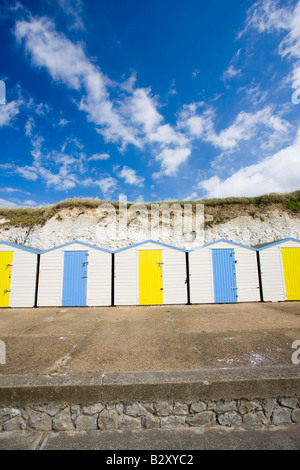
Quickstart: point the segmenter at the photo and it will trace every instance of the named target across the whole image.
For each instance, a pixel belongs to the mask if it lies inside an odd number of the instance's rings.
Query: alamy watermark
[[[142,239],[162,240],[172,244],[184,241],[189,242],[193,241],[200,245],[204,243],[204,204],[196,203],[153,203],[149,204],[143,203],[127,203],[127,198],[123,196],[122,200],[120,199],[118,204],[106,203],[101,204],[95,211],[95,215],[98,219],[97,230],[100,236],[103,229],[102,225],[105,224],[111,240],[121,240],[129,237],[138,239],[142,233]]]
[[[300,102],[300,80],[295,80],[292,85],[292,88],[297,90],[292,94],[292,103],[296,105],[298,105]]]
[[[6,86],[4,81],[2,80],[0,80],[0,104],[6,104]]]
[[[0,365],[5,365],[6,363],[6,346],[4,342],[0,340]]]
[[[291,359],[293,364],[295,365],[299,365],[300,363],[300,340],[295,340],[292,345],[292,349],[296,349],[296,350],[292,355]]]

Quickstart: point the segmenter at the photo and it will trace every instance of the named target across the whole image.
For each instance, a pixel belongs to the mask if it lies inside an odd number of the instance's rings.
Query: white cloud
[[[17,207],[17,204],[14,202],[4,199],[0,198],[0,206],[9,207]]]
[[[61,118],[58,123],[59,128],[60,127],[64,127],[72,121],[69,121],[63,118]]]
[[[38,172],[36,167],[32,166],[27,166],[21,167],[19,166],[15,166],[14,169],[17,174],[25,179],[32,181],[37,181],[39,177]]]
[[[60,167],[57,173],[53,173],[51,170],[40,165],[38,169],[39,174],[45,182],[47,187],[53,187],[58,190],[66,191],[75,187],[78,181],[76,175],[70,171],[70,169],[65,166]]]
[[[83,4],[81,0],[57,0],[57,1],[59,5],[66,14],[72,20],[71,25],[71,29],[81,30],[85,29],[83,21],[81,16],[83,12]]]
[[[26,207],[33,207],[39,205],[33,200],[25,200],[22,205]]]
[[[95,153],[97,154],[93,154],[90,158],[89,156],[88,161],[102,161],[110,159],[110,155],[107,153]]]
[[[19,100],[11,101],[6,104],[4,104],[0,105],[0,128],[2,127],[11,125],[15,117],[19,114],[21,105],[23,104],[23,102],[20,98]]]
[[[255,196],[270,192],[288,192],[299,188],[300,174],[299,156],[300,154],[300,128],[297,137],[294,143],[290,146],[282,150],[258,163],[244,167],[235,172],[232,176],[222,180],[217,176],[199,182],[198,187],[205,190],[207,197],[251,196]]]
[[[215,112],[213,108],[208,108],[200,114],[196,113],[200,104],[192,102],[192,104],[184,106],[179,114],[178,126],[187,130],[192,138],[200,138],[204,141],[211,143],[215,147],[224,150],[234,150],[241,142],[250,140],[260,132],[266,130],[268,131],[267,141],[271,145],[273,140],[284,139],[291,128],[290,124],[279,116],[275,115],[271,107],[267,106],[255,112],[249,112],[241,111],[236,117],[233,124],[218,132],[215,129],[214,124]]]
[[[76,149],[83,150],[84,146],[77,138],[73,137],[68,137],[64,143],[63,144],[61,150],[62,153],[64,153],[67,146],[73,145]]]
[[[157,109],[157,104],[155,100],[150,96],[150,90],[143,89],[139,88],[139,89],[134,90],[133,94],[125,100],[123,111],[125,115],[127,111],[132,121],[132,122],[142,127],[142,131],[146,134],[152,132],[155,127],[163,120],[162,116],[158,113]]]
[[[193,201],[199,199],[198,197],[198,193],[196,192],[194,192],[182,198],[183,201]]]
[[[251,83],[246,86],[243,86],[238,89],[237,92],[238,93],[244,92],[248,102],[252,105],[256,107],[260,105],[262,105],[262,103],[266,101],[267,96],[267,92],[266,90],[262,90],[261,85],[256,83],[254,79]]]
[[[288,132],[290,126],[288,122],[273,114],[270,107],[266,107],[256,112],[250,113],[243,111],[239,113],[232,125],[222,131],[218,134],[213,131],[210,135],[207,136],[207,140],[217,146],[224,150],[235,148],[241,141],[248,141],[254,137],[262,128],[267,128],[275,133],[284,134]]]
[[[167,94],[169,96],[177,95],[177,91],[175,87],[175,79],[173,79],[170,86],[169,90]]]
[[[128,167],[129,166],[124,166],[120,172],[118,174],[119,177],[124,179],[126,183],[127,183],[131,185],[142,186],[144,181],[144,178],[137,175],[135,170]]]
[[[86,99],[82,99],[79,109],[86,111],[88,120],[98,125],[97,132],[102,135],[107,142],[117,143],[121,141],[121,148],[124,149],[128,144],[132,144],[141,149],[143,145],[141,141],[135,134],[134,128],[126,123],[123,123],[123,117],[116,111],[115,111],[113,103],[107,100],[99,102],[94,102],[89,95]]]
[[[27,136],[31,136],[33,130],[36,124],[35,123],[34,119],[31,117],[29,117],[25,125],[25,135]]]
[[[98,180],[90,178],[83,178],[80,176],[88,170],[87,163],[89,161],[106,160],[110,158],[109,153],[95,154],[89,158],[82,152],[83,146],[76,138],[68,138],[60,151],[45,149],[45,141],[42,136],[32,133],[35,127],[33,118],[29,118],[26,123],[26,134],[29,139],[31,147],[30,152],[33,158],[32,164],[23,166],[12,163],[1,163],[0,168],[4,171],[9,174],[17,175],[29,181],[35,182],[41,180],[44,184],[46,188],[52,188],[57,191],[68,191],[78,185],[89,186],[98,186],[104,195],[108,195],[115,191],[117,184],[117,179],[110,177],[102,178]],[[2,189],[0,187],[0,192],[25,192],[15,188],[6,187]],[[36,205],[35,201],[27,200],[23,204],[32,205]],[[66,153],[67,144],[70,148],[68,153]]]
[[[237,69],[231,64],[224,72],[222,75],[221,79],[222,81],[226,81],[230,80],[235,77],[240,75],[242,72],[242,70],[241,69]]]
[[[124,150],[129,143],[141,149],[146,145],[161,145],[161,151],[169,149],[172,153],[177,153],[173,146],[178,147],[177,151],[182,154],[181,147],[187,145],[188,141],[181,133],[168,124],[163,124],[164,119],[158,110],[157,98],[153,97],[149,88],[135,88],[135,77],[134,73],[125,83],[112,82],[87,56],[81,43],[74,44],[63,34],[56,31],[54,23],[46,18],[32,18],[28,20],[20,20],[15,23],[15,35],[18,43],[24,43],[25,49],[30,55],[33,64],[38,67],[45,67],[53,80],[64,84],[69,88],[81,93],[81,99],[77,107],[86,113],[88,121],[96,125],[97,132],[103,136],[106,141],[121,144],[120,150]],[[167,167],[167,159],[163,159],[165,174],[174,173],[176,165],[172,161],[170,171]],[[108,89],[113,86],[115,98],[111,98]],[[175,159],[178,169],[180,159]]]
[[[73,90],[81,91],[85,90],[86,94],[82,98],[78,108],[87,113],[88,120],[104,128],[97,129],[108,140],[116,142],[120,139],[126,144],[131,143],[140,147],[139,142],[130,128],[125,125],[109,98],[106,86],[109,80],[87,57],[81,44],[73,44],[64,34],[56,32],[54,23],[46,18],[33,18],[29,21],[16,21],[15,34],[18,43],[24,42],[26,51],[30,53],[34,65],[46,68],[51,76],[55,81],[63,83]]]
[[[105,98],[105,78],[97,67],[92,64],[87,57],[81,44],[73,44],[64,34],[56,32],[54,23],[50,20],[46,18],[32,18],[30,21],[22,20],[17,21],[15,27],[15,35],[18,42],[24,41],[26,51],[31,54],[33,64],[39,67],[46,67],[48,71],[54,80],[64,83],[73,89],[79,90],[84,86],[95,99]]]
[[[286,33],[280,44],[278,50],[279,54],[283,57],[289,57],[296,60],[295,64],[294,62],[292,81],[300,78],[300,0],[296,4],[293,2],[286,2],[283,7],[278,0],[260,0],[253,5],[248,11],[247,18],[244,30],[239,35],[239,37],[252,29],[256,30],[261,33],[270,33],[277,32]]]
[[[0,188],[0,192],[5,193],[18,192],[22,193],[29,194],[29,193],[19,189],[20,188],[7,187],[3,187],[5,188]]]
[[[39,116],[47,116],[51,111],[51,106],[50,106],[46,103],[40,103],[37,105],[35,105],[35,113]]]
[[[97,184],[100,188],[105,198],[106,197],[110,195],[116,191],[117,187],[117,180],[114,178],[109,176],[101,179],[97,182],[94,184]]]
[[[296,60],[293,67],[293,75],[292,79],[295,80],[300,79],[300,1],[299,1],[292,14],[289,25],[289,31],[286,37],[282,41],[279,47],[280,54],[284,57],[286,56]]]
[[[178,120],[177,122],[178,128],[183,130],[189,134],[191,138],[200,138],[207,134],[212,132],[213,125],[214,111],[212,108],[205,109],[200,115],[198,112],[198,107],[202,108],[205,104],[202,102],[195,102],[188,105],[184,105],[178,113]]]
[[[268,33],[275,31],[284,30],[288,30],[291,19],[292,13],[291,9],[287,7],[287,4],[283,9],[280,5],[280,2],[277,0],[259,0],[252,5],[249,9],[247,13],[247,18],[245,24],[245,28],[239,33],[238,37],[240,37],[246,32],[251,29],[255,29],[261,33],[267,32]]]
[[[158,178],[163,175],[170,176],[176,176],[177,172],[180,165],[186,162],[191,153],[191,148],[176,148],[174,149],[166,148],[160,152],[156,157],[157,161],[161,162],[161,171],[154,174],[153,177]]]
[[[175,131],[173,127],[168,124],[166,124],[159,126],[153,133],[149,135],[149,139],[150,141],[159,143],[165,145],[170,145],[170,144],[178,146],[182,146],[187,145],[189,141],[182,133]]]
[[[270,106],[251,112],[241,111],[230,126],[220,130],[215,129],[215,110],[209,106],[205,108],[203,103],[192,103],[182,107],[177,116],[177,127],[167,124],[158,110],[158,98],[152,96],[150,88],[136,88],[136,78],[134,74],[122,84],[111,81],[87,56],[81,43],[73,43],[63,34],[57,32],[54,23],[46,18],[31,18],[30,20],[16,21],[15,32],[17,40],[24,43],[26,51],[30,53],[32,62],[36,66],[46,68],[53,80],[63,83],[72,90],[80,91],[81,97],[77,107],[86,113],[88,121],[96,125],[96,129],[106,141],[121,144],[121,149],[125,149],[129,143],[141,149],[147,145],[154,152],[156,161],[160,164],[160,169],[153,177],[176,175],[180,166],[185,163],[191,154],[193,141],[197,139],[210,143],[216,148],[226,151],[233,151],[242,142],[246,142],[263,133],[265,146],[284,141],[290,129],[289,123],[276,114]],[[289,15],[278,16],[276,9],[267,0],[264,10],[272,16],[264,14],[258,23],[257,11],[259,3],[249,11],[247,28],[254,27],[266,30],[273,28],[288,28],[292,23]],[[69,164],[64,166],[54,173],[49,169],[42,175],[50,185],[58,185],[65,173],[72,175],[62,185],[71,187],[76,184],[76,177]],[[232,63],[223,74],[223,79],[228,80],[242,72]],[[285,54],[295,54],[295,33],[285,44]],[[130,181],[141,182],[136,175],[124,175],[131,169],[125,166],[121,172],[125,180]],[[108,154],[99,154],[91,155],[86,161],[99,161],[108,159]],[[37,145],[31,152],[36,162],[39,157],[40,149]],[[21,172],[34,179],[34,171],[28,167]],[[30,134],[33,130],[28,119],[26,133]],[[115,98],[110,98],[109,87],[113,87]],[[68,121],[61,119],[59,125],[65,125]],[[65,6],[71,2],[62,0]],[[234,60],[239,56],[239,50]]]
[[[78,168],[79,164],[78,160],[72,158],[67,156],[65,158],[56,153],[44,155],[40,151],[34,160],[32,165],[19,166],[14,164],[5,164],[0,166],[4,170],[17,175],[29,181],[34,182],[41,178],[47,187],[52,187],[56,190],[67,190],[73,188],[77,184],[78,180],[73,170],[73,169]],[[55,170],[48,167],[54,160],[56,168]]]
[[[98,179],[94,179],[90,177],[80,180],[78,180],[78,184],[82,185],[82,186],[91,188],[92,187],[96,187],[100,188],[102,194],[105,198],[110,197],[115,193],[118,188],[118,183],[117,179],[109,175],[101,177]]]
[[[47,188],[53,188],[56,190],[65,191],[74,188],[79,182],[79,175],[86,171],[85,160],[85,155],[77,152],[73,150],[71,155],[53,150],[49,151],[43,149],[44,141],[43,137],[36,135],[30,135],[31,152],[33,159],[32,165],[17,165],[14,163],[1,164],[0,167],[9,173],[15,174],[27,180],[34,182],[41,179]],[[72,144],[76,145],[76,141]]]

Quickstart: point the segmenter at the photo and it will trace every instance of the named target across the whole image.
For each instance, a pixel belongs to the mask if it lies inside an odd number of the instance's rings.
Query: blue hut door
[[[234,250],[230,249],[212,249],[213,270],[214,288],[214,293],[215,303],[233,303],[237,302],[237,289],[236,278],[235,259],[235,255]]]
[[[64,262],[63,287],[62,306],[86,306],[87,282],[87,275],[88,253],[87,251],[64,251]]]

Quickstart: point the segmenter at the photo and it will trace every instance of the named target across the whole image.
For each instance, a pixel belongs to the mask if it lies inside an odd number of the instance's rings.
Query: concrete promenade
[[[3,429],[21,423],[20,430],[5,430],[0,433],[0,450],[11,449],[179,450],[214,449],[300,449],[299,411],[300,401],[300,365],[292,364],[293,342],[300,339],[300,302],[288,302],[276,304],[259,304],[94,308],[5,309],[0,311],[0,339],[6,344],[6,364],[0,365],[0,409]],[[47,403],[60,410],[57,416],[72,412],[72,407],[81,405],[81,419],[86,422],[88,413],[82,407],[98,404],[98,430],[77,428],[76,420],[59,421],[63,431],[49,425],[51,411],[43,409]],[[118,413],[120,422],[116,429],[111,429],[102,423],[101,413]],[[148,429],[143,424],[142,411],[145,406],[156,428]],[[31,415],[46,417],[47,425],[44,429]],[[203,419],[210,420],[213,414],[213,421],[197,426]],[[136,424],[142,418],[141,429],[132,429]],[[238,426],[234,425],[233,415],[240,420]],[[171,405],[171,411],[161,410]],[[178,428],[171,423],[181,423]],[[269,418],[264,421],[269,409]]]
[[[287,302],[283,303],[251,303],[245,304],[139,307],[59,308],[21,309],[0,309],[0,340],[4,341],[6,346],[6,365],[0,365],[0,375],[23,374],[49,374],[62,373],[95,372],[161,371],[224,368],[259,367],[268,365],[290,365],[291,361],[293,341],[300,340],[300,302]]]

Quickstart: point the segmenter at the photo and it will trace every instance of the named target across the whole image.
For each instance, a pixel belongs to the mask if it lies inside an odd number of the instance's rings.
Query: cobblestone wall
[[[132,429],[143,428],[147,429],[156,428],[228,426],[261,426],[269,424],[275,425],[300,423],[300,399],[293,397],[280,398],[248,400],[244,399],[228,401],[201,401],[192,403],[166,402],[145,403],[137,402],[125,405],[121,403],[109,405],[98,403],[89,406],[77,405],[31,405],[23,408],[19,407],[0,408],[0,431],[22,430],[53,431],[87,430]]]

